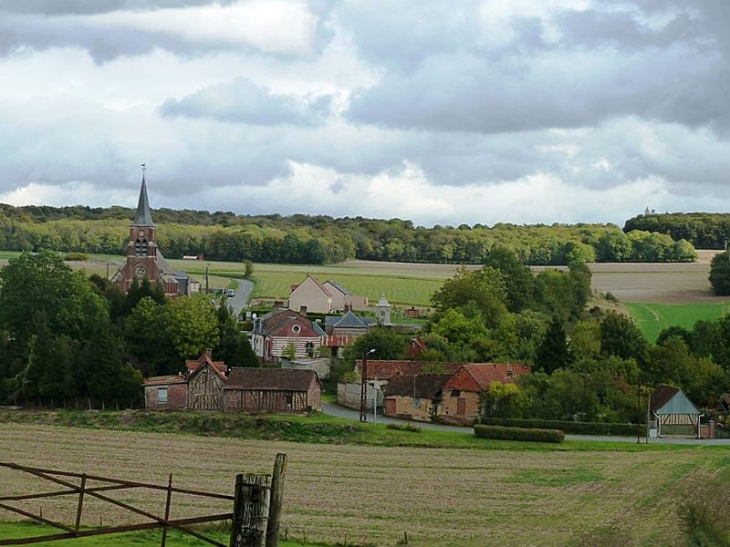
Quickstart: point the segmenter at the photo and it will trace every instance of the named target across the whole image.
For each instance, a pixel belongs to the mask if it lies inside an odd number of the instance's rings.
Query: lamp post
[[[367,422],[367,356],[377,351],[373,348],[363,353],[363,356],[361,372],[361,389],[360,412],[360,422]]]

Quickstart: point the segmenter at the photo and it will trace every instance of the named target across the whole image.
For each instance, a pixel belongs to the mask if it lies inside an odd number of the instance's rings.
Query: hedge
[[[514,427],[508,427],[484,425],[474,425],[475,436],[482,438],[508,440],[560,443],[564,441],[565,434],[562,431],[554,429],[530,429]]]
[[[590,435],[619,436],[636,436],[638,424],[624,423],[592,422],[583,422],[563,420],[525,419],[514,419],[504,418],[482,417],[479,423],[486,425],[523,428],[557,429],[566,433]],[[641,432],[645,432],[645,427],[643,424]]]

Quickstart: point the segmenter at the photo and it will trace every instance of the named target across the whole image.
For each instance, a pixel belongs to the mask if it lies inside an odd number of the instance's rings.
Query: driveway
[[[463,427],[443,425],[392,418],[379,415],[375,419],[371,409],[368,414],[368,423],[377,423],[411,424],[427,430],[447,431],[468,434],[473,434],[473,429],[469,427]],[[685,438],[658,438],[649,440],[649,444],[676,444],[718,446],[730,446],[730,439],[719,439],[705,440]],[[328,403],[322,403],[322,409],[325,414],[354,421],[359,421],[359,411]],[[637,437],[620,437],[577,435],[566,435],[564,439],[575,441],[618,442],[637,443]],[[642,435],[640,443],[645,444],[646,439]]]
[[[237,278],[238,286],[234,296],[228,299],[228,303],[231,307],[236,315],[240,313],[242,309],[248,305],[254,286],[253,282],[247,279]]]

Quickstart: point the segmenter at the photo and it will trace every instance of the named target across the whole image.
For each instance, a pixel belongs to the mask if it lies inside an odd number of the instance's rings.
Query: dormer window
[[[292,328],[292,333],[297,334],[299,334],[301,331],[301,327],[298,325],[293,325]]]

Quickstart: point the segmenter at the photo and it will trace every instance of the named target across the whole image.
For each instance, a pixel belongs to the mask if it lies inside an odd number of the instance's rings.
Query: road
[[[234,296],[228,299],[228,303],[231,307],[236,315],[240,313],[242,309],[248,305],[254,286],[253,282],[249,280],[240,278],[236,279],[238,286]]]
[[[468,434],[473,434],[473,429],[468,427],[460,427],[397,419],[378,415],[376,419],[378,424],[388,423],[416,425],[425,430],[447,431]],[[676,444],[718,446],[730,446],[730,439],[719,439],[705,440],[686,438],[658,438],[649,440],[649,444]],[[325,414],[354,421],[359,421],[359,411],[327,403],[322,403],[322,409]],[[637,443],[637,437],[622,437],[575,435],[565,435],[565,440],[583,441],[614,442]],[[368,415],[368,422],[373,423],[374,419],[372,409]],[[645,443],[645,437],[641,437],[641,444]]]

